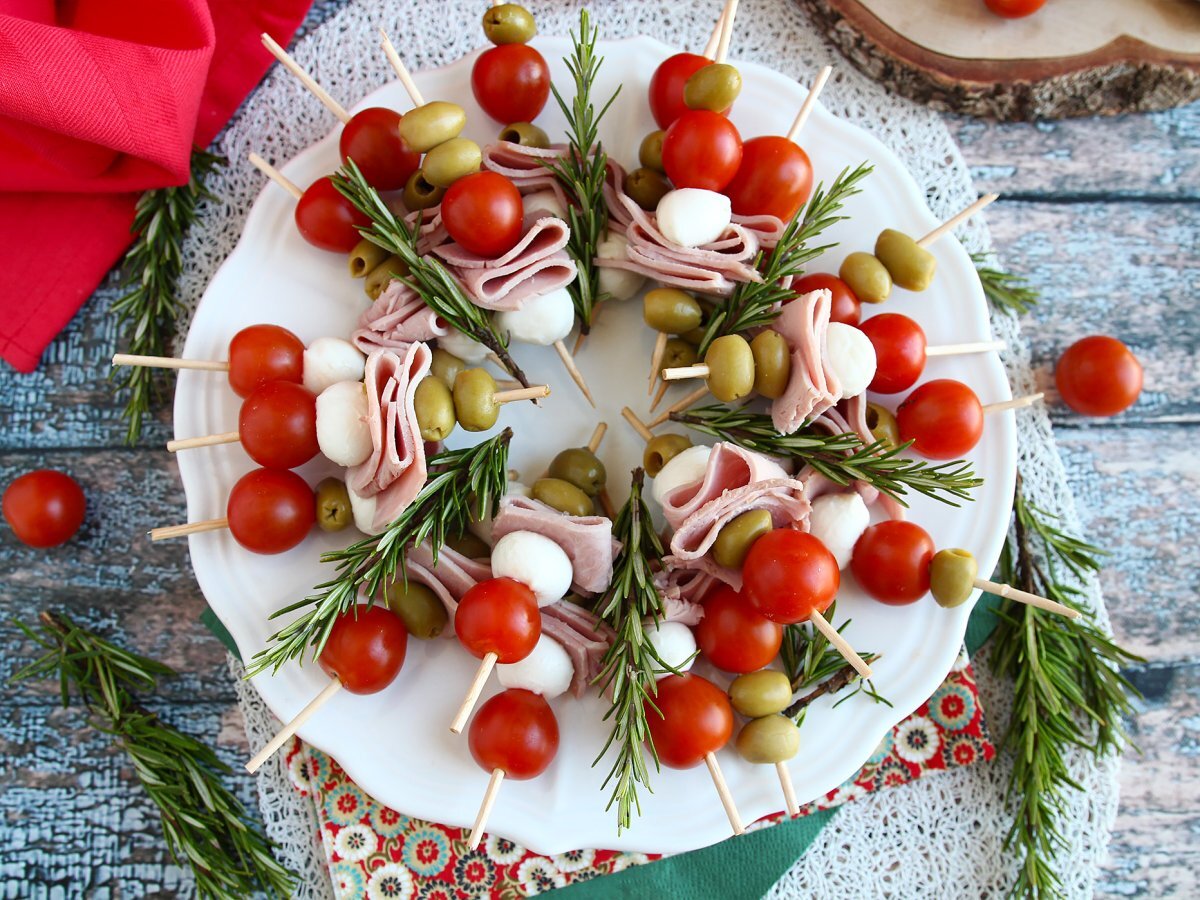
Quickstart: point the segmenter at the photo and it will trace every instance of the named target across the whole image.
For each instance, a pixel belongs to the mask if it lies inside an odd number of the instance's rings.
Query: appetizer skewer
[[[351,253],[362,239],[359,229],[369,226],[369,220],[334,187],[330,177],[319,178],[303,190],[254,151],[248,155],[249,161],[272,181],[292,195],[297,201],[294,216],[300,235],[313,246],[333,252]]]
[[[858,328],[867,335],[875,349],[876,361],[876,373],[869,386],[870,391],[887,394],[903,391],[915,384],[923,371],[928,357],[946,356],[1005,350],[1006,343],[998,340],[933,346],[928,346],[924,330],[911,318],[897,313],[884,313],[867,319]]]
[[[896,417],[900,439],[913,442],[912,449],[931,459],[960,459],[976,446],[981,436],[985,415],[1023,408],[1044,399],[1041,392],[996,403],[981,404],[976,394],[966,384],[950,379],[938,379],[924,383],[914,390],[897,408]]]
[[[795,756],[799,749],[800,741],[799,728],[782,714],[792,701],[793,694],[791,682],[784,673],[767,668],[739,675],[730,686],[729,695],[734,710],[751,720],[740,730],[734,744],[741,756],[749,762],[760,764],[773,764],[784,795],[786,811],[790,817],[798,815],[800,810],[793,782],[786,762]]]

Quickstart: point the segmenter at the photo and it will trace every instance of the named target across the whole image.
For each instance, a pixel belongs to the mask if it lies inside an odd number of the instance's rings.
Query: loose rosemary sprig
[[[810,692],[796,699],[782,714],[794,720],[798,726],[802,724],[808,706],[821,696],[838,692],[854,683],[854,690],[837,701],[835,707],[861,692],[866,694],[875,702],[891,706],[891,702],[878,693],[870,679],[862,680],[852,665],[847,662],[822,633],[805,625],[786,625],[780,653],[785,672],[791,680],[793,693],[812,688]],[[880,655],[863,652],[862,656],[869,665],[878,659]],[[835,619],[836,602],[824,613],[829,620]],[[851,620],[847,620],[836,628],[840,634],[849,626]]]
[[[163,356],[168,354],[179,308],[176,290],[183,267],[182,244],[201,200],[213,197],[203,182],[217,166],[226,162],[221,157],[196,149],[191,156],[191,177],[186,185],[149,190],[142,193],[137,202],[132,231],[138,236],[122,260],[123,276],[129,291],[111,305],[126,352],[139,355]],[[121,417],[127,421],[126,442],[131,446],[139,440],[144,419],[159,396],[158,369],[137,366],[114,368],[111,377],[127,401]]]
[[[1024,277],[988,265],[986,254],[970,254],[975,265],[985,296],[995,310],[1008,314],[1018,316],[1028,312],[1038,303],[1040,296],[1039,292],[1029,284]]]
[[[837,244],[809,247],[810,243],[827,228],[848,217],[838,215],[846,199],[860,192],[859,182],[874,170],[872,165],[863,163],[853,170],[844,169],[834,180],[828,192],[819,184],[806,205],[796,213],[787,225],[775,248],[768,253],[760,253],[754,264],[762,276],[762,282],[740,283],[709,321],[697,352],[702,357],[712,341],[721,336],[740,332],[769,323],[779,315],[779,305],[794,293],[779,282],[787,277],[803,275],[805,264]]]
[[[912,490],[953,506],[960,506],[954,499],[973,500],[970,491],[982,484],[966,461],[932,464],[899,456],[909,446],[888,447],[882,440],[866,445],[854,434],[831,435],[804,429],[790,435],[780,435],[768,415],[752,412],[745,406],[731,409],[717,404],[671,413],[671,419],[698,431],[771,456],[788,457],[807,465],[839,484],[847,485],[856,480],[865,481],[905,505],[904,496]]]
[[[33,678],[58,678],[63,706],[68,707],[73,693],[79,698],[96,728],[108,734],[127,753],[148,796],[159,809],[166,844],[174,860],[192,866],[198,896],[218,898],[250,896],[263,891],[279,897],[290,896],[296,877],[273,858],[273,845],[247,816],[245,808],[222,781],[231,771],[208,746],[166,724],[139,704],[132,691],[155,691],[160,678],[175,675],[168,666],[127,651],[81,627],[64,614],[42,612],[36,627],[14,623],[30,638],[47,652],[12,675],[13,682]]]
[[[322,554],[321,561],[336,564],[337,575],[315,587],[315,593],[270,615],[273,619],[302,608],[307,611],[269,638],[272,645],[256,654],[247,667],[247,678],[269,669],[274,672],[291,659],[301,659],[310,646],[314,660],[320,654],[337,617],[356,604],[360,591],[373,602],[383,584],[397,575],[406,576],[406,551],[428,540],[434,561],[447,538],[462,536],[470,521],[494,512],[507,486],[507,458],[512,432],[509,428],[472,448],[446,451],[429,460],[429,480],[408,507],[383,532],[359,541],[346,548]]]
[[[608,212],[604,194],[608,158],[598,138],[598,124],[620,92],[619,86],[597,114],[590,94],[603,58],[594,55],[598,29],[591,26],[587,10],[581,10],[579,33],[572,32],[572,55],[564,60],[575,82],[575,96],[569,105],[552,82],[551,90],[567,122],[569,149],[558,161],[546,164],[555,174],[572,201],[568,211],[569,237],[567,251],[577,264],[578,276],[568,287],[583,333],[589,332],[594,307],[605,298],[599,287],[599,271],[595,264],[598,243],[603,237],[608,225]]]
[[[333,184],[372,224],[368,227],[359,229],[364,237],[402,260],[410,271],[406,274],[396,273],[397,277],[415,291],[425,303],[454,328],[485,346],[497,356],[506,370],[525,387],[529,386],[526,376],[508,353],[506,340],[495,328],[487,311],[473,304],[459,283],[440,260],[431,255],[422,256],[418,253],[419,227],[410,225],[393,213],[376,189],[369,185],[353,160],[349,160],[332,177]]]

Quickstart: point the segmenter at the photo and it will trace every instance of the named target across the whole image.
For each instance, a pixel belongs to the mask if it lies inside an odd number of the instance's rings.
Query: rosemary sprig
[[[296,877],[273,858],[273,846],[248,817],[243,806],[222,782],[231,772],[208,746],[166,724],[138,703],[131,692],[155,690],[160,678],[175,674],[168,666],[127,651],[81,627],[64,614],[42,612],[36,627],[14,623],[46,652],[11,676],[14,682],[32,678],[58,678],[64,708],[76,694],[97,729],[107,733],[127,753],[148,796],[159,809],[166,844],[175,862],[187,862],[193,870],[198,896],[218,898],[250,896],[261,891],[280,897],[290,896]]]
[[[554,173],[573,202],[568,210],[569,238],[566,250],[576,263],[579,275],[568,287],[583,333],[589,332],[595,306],[605,298],[599,287],[599,271],[595,264],[598,243],[603,237],[608,225],[608,212],[604,194],[608,157],[598,139],[598,124],[620,92],[619,86],[597,114],[591,96],[591,90],[603,58],[596,57],[594,48],[599,29],[591,27],[587,10],[581,10],[579,33],[571,32],[573,51],[565,62],[575,82],[575,96],[569,105],[554,84],[550,88],[567,122],[569,149],[558,161],[546,164]]]
[[[985,296],[996,311],[1018,316],[1027,313],[1040,300],[1040,294],[1035,288],[1031,287],[1024,277],[987,265],[987,256],[983,254],[970,254],[975,265]]]
[[[866,482],[905,505],[904,496],[912,490],[953,506],[960,506],[954,499],[973,500],[969,491],[983,483],[966,461],[932,464],[899,456],[909,444],[890,447],[880,440],[866,445],[854,434],[831,435],[807,429],[788,435],[780,435],[768,415],[752,412],[744,405],[737,408],[711,405],[671,414],[671,419],[698,431],[758,452],[795,459],[799,463],[809,465],[838,484],[847,485],[856,480]]]
[[[802,275],[806,263],[837,244],[810,247],[809,243],[830,226],[848,217],[838,215],[846,199],[860,192],[859,182],[874,170],[870,164],[862,163],[852,171],[846,168],[835,178],[828,192],[819,184],[807,203],[788,223],[775,248],[768,254],[760,253],[755,263],[762,276],[762,282],[740,283],[709,321],[698,349],[701,358],[715,338],[767,324],[779,315],[779,304],[794,294],[780,283],[785,277]]]
[[[506,370],[525,387],[529,386],[526,376],[508,353],[506,340],[495,328],[487,311],[473,304],[459,283],[440,260],[431,255],[422,256],[418,253],[419,227],[410,225],[394,214],[376,190],[369,185],[353,160],[349,160],[331,177],[334,185],[353,205],[371,221],[371,226],[359,229],[365,238],[403,260],[410,271],[405,275],[397,273],[397,277],[415,291],[430,308],[457,330],[485,346],[497,356]]]
[[[796,699],[782,714],[794,720],[798,726],[802,724],[808,706],[821,696],[838,692],[854,683],[854,690],[837,701],[835,707],[861,692],[865,693],[875,702],[891,706],[891,702],[877,692],[871,680],[862,680],[856,671],[839,653],[822,633],[803,624],[785,625],[781,654],[785,674],[791,679],[793,693],[811,688],[810,692]],[[880,658],[878,654],[862,653],[864,660],[869,664]],[[834,620],[836,606],[835,602],[825,613],[827,619]],[[851,620],[847,620],[836,628],[840,634],[849,626]]]
[[[301,659],[309,646],[314,659],[320,654],[337,617],[355,605],[361,588],[372,603],[382,585],[399,573],[406,578],[405,560],[407,551],[428,539],[434,561],[447,538],[462,536],[470,520],[495,512],[499,499],[506,491],[508,447],[513,432],[509,429],[469,449],[445,451],[429,460],[429,480],[408,507],[382,532],[359,541],[344,549],[323,553],[322,562],[336,564],[337,575],[315,587],[315,593],[270,615],[273,619],[302,608],[307,611],[271,636],[272,645],[256,654],[247,667],[247,678],[269,669],[275,672],[290,659]]]
[[[226,161],[221,157],[196,149],[191,157],[191,177],[186,185],[149,190],[142,193],[137,202],[132,231],[138,235],[123,259],[124,279],[129,291],[110,306],[128,353],[141,355],[165,356],[174,335],[179,302],[175,292],[183,267],[182,244],[201,200],[213,197],[203,182],[217,166]],[[145,367],[122,367],[113,370],[111,377],[126,396],[126,405],[121,417],[127,421],[126,442],[132,446],[139,439],[144,420],[160,395],[157,369]]]

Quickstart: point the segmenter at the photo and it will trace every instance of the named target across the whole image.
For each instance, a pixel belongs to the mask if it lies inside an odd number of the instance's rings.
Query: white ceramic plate
[[[454,825],[471,824],[488,779],[469,756],[465,736],[452,736],[447,725],[477,664],[453,640],[410,641],[405,670],[387,690],[369,697],[340,693],[301,729],[302,738],[332,755],[369,794],[404,813]],[[504,783],[489,829],[543,854],[591,846],[653,852],[683,852],[727,838],[729,825],[704,767],[689,771],[664,770],[652,778],[653,793],[641,791],[642,816],[619,836],[601,784],[609,764],[591,765],[607,734],[602,700],[594,695],[578,702],[566,696],[553,702],[562,736],[559,754],[547,773],[532,781]],[[886,607],[863,596],[847,573],[838,602],[837,618],[853,617],[848,637],[860,649],[884,654],[874,682],[894,707],[875,705],[860,695],[833,711],[830,701],[816,703],[805,720],[801,752],[789,765],[801,803],[820,797],[855,773],[891,727],[926,700],[947,674],[959,648],[972,604],[945,611],[928,598],[908,607]],[[284,325],[306,340],[349,333],[365,303],[360,283],[347,278],[344,256],[317,251],[301,239],[292,221],[294,200],[279,188],[267,184],[250,212],[241,242],[214,278],[197,311],[184,349],[188,357],[224,359],[230,336],[247,325],[264,321]],[[515,351],[530,378],[553,384],[554,394],[540,409],[526,403],[506,407],[499,423],[515,428],[510,465],[534,478],[560,449],[585,443],[597,419],[611,424],[602,452],[615,501],[623,503],[629,470],[640,463],[641,443],[619,416],[624,403],[646,414],[646,373],[653,340],[635,301],[605,309],[579,363],[597,398],[599,410],[589,410],[549,349],[518,346]],[[297,548],[276,557],[244,552],[226,531],[191,536],[192,563],[204,595],[249,659],[279,624],[266,621],[270,611],[303,597],[332,573],[317,560],[322,551],[344,544],[350,536],[314,533]],[[869,159],[876,166],[862,193],[846,205],[850,217],[822,237],[842,242],[811,268],[835,273],[845,253],[871,247],[880,228],[897,227],[918,236],[936,225],[919,188],[890,151],[864,130],[838,120],[818,105],[802,137],[818,178],[827,184],[843,168]],[[912,518],[928,529],[939,547],[960,546],[974,551],[985,574],[997,561],[1014,487],[1016,430],[1011,413],[991,417],[970,462],[987,477],[974,502],[960,510],[918,497],[912,503]],[[991,338],[984,298],[966,251],[951,237],[935,245],[939,273],[932,287],[919,297],[898,289],[885,307],[920,320],[933,344]],[[605,59],[596,96],[606,97],[623,81],[622,93],[603,122],[602,139],[610,154],[632,169],[641,137],[654,128],[646,102],[646,84],[658,62],[673,51],[656,41],[639,39],[600,43]],[[795,81],[757,65],[739,64],[746,84],[732,116],[744,136],[785,133],[806,92]],[[191,521],[222,516],[229,487],[253,465],[237,445],[181,452],[179,462]],[[177,438],[236,428],[239,401],[219,375],[181,372],[174,406]],[[783,808],[779,785],[771,767],[751,766],[726,750],[720,760],[746,823]],[[470,136],[485,144],[499,128],[475,104],[468,85],[473,56],[415,78],[426,97],[452,99],[467,108]],[[317,666],[291,664],[275,676],[258,676],[256,685],[279,718],[289,720],[328,682]],[[931,360],[925,377],[953,376],[971,385],[985,403],[1011,396],[999,358],[990,355]],[[282,167],[301,186],[333,170],[338,163],[336,130]],[[566,38],[537,39],[557,85],[570,84],[561,59],[570,49]],[[394,82],[360,103],[407,109],[411,103]],[[561,136],[564,123],[552,100],[539,122],[554,137]],[[299,471],[313,484],[333,468],[315,461]]]

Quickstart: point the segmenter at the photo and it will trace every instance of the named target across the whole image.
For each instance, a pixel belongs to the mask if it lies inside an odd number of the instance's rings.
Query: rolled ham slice
[[[743,215],[734,214],[731,220],[735,225],[739,225],[755,235],[761,249],[772,249],[776,246],[786,227],[787,223],[770,214]]]
[[[717,583],[713,577],[697,570],[680,567],[669,569],[665,567],[654,574],[653,582],[663,601],[663,621],[677,621],[690,626],[696,625],[703,616],[703,611],[700,605]]]
[[[832,299],[829,290],[821,289],[800,296],[785,305],[771,327],[784,337],[791,351],[791,372],[784,393],[772,403],[772,422],[780,434],[792,434],[808,421],[815,419],[831,409],[841,396],[841,386],[833,372],[825,365],[827,328],[829,324]]]
[[[405,354],[412,343],[429,342],[450,332],[450,328],[407,284],[394,279],[368,309],[360,316],[359,326],[351,335],[352,342],[359,350],[369,355],[377,350],[390,350],[398,354]]]
[[[608,518],[600,516],[571,516],[531,498],[509,495],[503,499],[491,526],[494,541],[513,531],[528,531],[542,535],[556,542],[564,551],[573,565],[573,586],[577,592],[593,595],[606,589],[611,581],[614,559],[619,546],[612,536],[612,523]]]
[[[442,221],[440,210],[440,205],[423,210],[413,211],[405,216],[405,222],[411,227],[420,223],[418,234],[417,250],[418,254],[423,256],[429,253],[431,249],[449,240],[449,235]]]
[[[554,144],[547,148],[533,148],[505,141],[501,141],[483,148],[482,167],[505,176],[524,194],[547,190],[553,191],[565,208],[569,205],[566,195],[554,173],[546,166],[560,159],[567,149],[566,144]]]
[[[451,627],[447,633],[452,633],[453,619],[459,601],[466,592],[480,582],[493,577],[488,562],[468,558],[447,546],[442,546],[438,553],[436,564],[428,541],[407,550],[405,566],[408,578],[427,587],[435,593],[449,614]]]
[[[571,684],[571,694],[580,699],[601,671],[603,657],[615,639],[615,632],[591,612],[566,599],[541,608],[543,633],[563,646],[571,660],[574,672]]]
[[[787,474],[779,463],[763,455],[727,442],[719,442],[714,445],[702,481],[681,486],[669,492],[663,499],[663,512],[666,520],[672,529],[678,530],[686,520],[707,504],[720,498],[724,493],[746,487],[761,481],[787,479]]]

